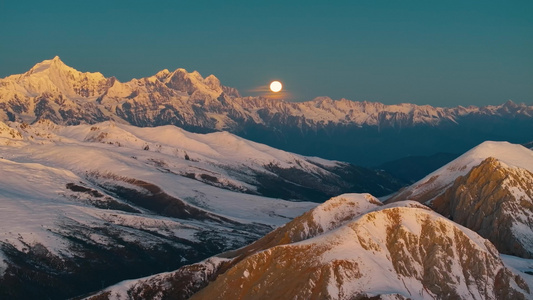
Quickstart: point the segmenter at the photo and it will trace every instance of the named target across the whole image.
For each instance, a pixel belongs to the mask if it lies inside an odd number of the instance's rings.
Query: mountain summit
[[[100,73],[82,73],[64,64],[58,56],[50,60],[46,60],[37,64],[24,74],[10,76],[2,80],[4,90],[10,90],[5,88],[5,83],[11,83],[11,88],[15,88],[16,95],[20,97],[34,97],[46,93],[58,95],[62,95],[66,97],[83,97],[87,98],[101,95],[106,91],[113,79],[107,79]]]
[[[522,146],[505,142],[489,142],[483,143],[409,187],[404,189],[388,200],[390,202],[412,199],[428,205],[436,211],[458,223],[471,229],[488,239],[503,253],[529,258],[533,257],[533,151]]]

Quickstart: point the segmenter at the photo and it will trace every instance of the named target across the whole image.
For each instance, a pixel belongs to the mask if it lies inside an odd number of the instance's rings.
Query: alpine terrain
[[[404,189],[387,201],[391,202],[408,199],[424,203],[448,218],[475,231],[492,242],[500,252],[527,258],[533,258],[533,151],[522,146],[505,142],[485,142],[478,146],[409,187]]]
[[[533,127],[533,107],[509,101],[497,106],[448,108],[409,104],[389,105],[323,97],[301,102],[242,96],[236,89],[222,85],[213,74],[204,78],[197,72],[161,70],[154,75],[125,82],[97,73],[81,73],[55,58],[36,64],[26,73],[0,78],[0,299],[226,299],[533,299],[533,210],[533,152],[531,146]]]
[[[177,271],[125,282],[107,289],[88,299],[214,299],[531,299],[531,280],[533,276],[521,273],[503,263],[495,247],[476,233],[445,218],[417,202],[407,201],[384,205],[369,194],[346,194],[331,199],[246,247],[221,254],[196,264],[183,267]]]
[[[99,73],[82,73],[66,65],[56,57],[37,64],[25,73],[0,79],[0,120],[30,123],[43,119],[48,119],[58,124],[72,125],[113,120],[119,123],[124,122],[137,126],[175,125],[190,131],[198,132],[229,131],[245,138],[297,153],[351,162],[359,165],[376,166],[385,162],[411,156],[430,155],[437,153],[461,153],[486,140],[505,140],[517,143],[530,142],[533,127],[533,107],[509,101],[500,106],[443,108],[410,104],[386,105],[379,103],[350,101],[345,99],[335,100],[322,96],[311,101],[297,103],[258,97],[242,97],[236,89],[224,86],[213,74],[204,78],[197,72],[188,73],[184,68],[173,71],[163,70],[152,76],[122,83],[113,77],[107,78]]]
[[[63,126],[43,119],[31,125],[16,122],[0,123],[0,247],[0,298],[46,298],[61,299],[82,294],[122,280],[176,269],[183,265],[197,262],[215,254],[244,246],[316,205],[310,201],[323,202],[333,195],[346,191],[370,188],[385,194],[397,189],[385,176],[344,163],[293,154],[243,139],[226,132],[195,134],[173,126],[142,128],[110,121],[89,125]]]

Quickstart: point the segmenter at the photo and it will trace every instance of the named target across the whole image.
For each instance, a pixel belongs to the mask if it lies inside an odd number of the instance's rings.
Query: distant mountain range
[[[0,79],[0,120],[31,123],[43,119],[48,119],[58,124],[73,125],[83,123],[95,123],[110,120],[127,123],[137,126],[155,126],[172,124],[194,132],[230,131],[240,136],[292,152],[351,162],[359,165],[372,166],[409,156],[431,155],[442,152],[461,153],[486,140],[505,140],[517,143],[531,141],[533,129],[533,107],[509,101],[499,106],[443,108],[410,104],[386,105],[379,103],[338,100],[322,97],[306,102],[296,103],[259,97],[241,97],[236,89],[224,86],[213,74],[204,78],[197,72],[188,73],[183,68],[173,71],[163,70],[152,76],[123,83],[113,77],[105,78],[101,73],[83,73],[65,65],[59,57],[38,63],[26,73]]]

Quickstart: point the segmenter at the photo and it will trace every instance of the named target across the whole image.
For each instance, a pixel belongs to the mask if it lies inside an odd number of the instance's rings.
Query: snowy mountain
[[[95,123],[110,120],[141,126],[175,125],[195,132],[229,131],[249,139],[294,152],[346,161],[359,164],[373,165],[412,155],[431,155],[439,152],[460,153],[484,140],[504,139],[516,142],[525,142],[530,140],[529,132],[533,130],[533,106],[508,102],[500,106],[443,108],[409,104],[387,105],[379,103],[350,101],[345,99],[338,100],[322,97],[310,101],[297,103],[256,97],[241,97],[237,90],[222,85],[213,74],[204,78],[196,71],[189,73],[183,69],[173,71],[163,70],[152,76],[123,83],[113,77],[105,78],[99,73],[82,73],[65,65],[59,57],[38,64],[25,73],[0,79],[0,120],[31,123],[43,119],[49,119],[59,124]]]
[[[509,102],[499,106],[442,108],[409,104],[390,105],[324,98],[298,103],[255,97],[242,97],[236,89],[223,86],[217,78],[179,69],[125,82],[96,73],[81,73],[56,58],[38,63],[26,73],[0,78],[0,298],[66,298],[94,291],[125,279],[158,274],[114,285],[96,296],[102,298],[242,299],[287,297],[349,299],[369,298],[392,299],[531,299],[532,277],[528,277],[533,256],[533,151],[511,143],[485,142],[392,197],[386,206],[369,194],[345,194],[318,205],[330,197],[349,192],[366,192],[380,197],[398,190],[401,184],[384,173],[316,156],[375,165],[389,160],[441,152],[462,153],[465,148],[491,138],[523,143],[531,140],[533,129],[533,107]],[[312,156],[299,155],[272,148],[272,145]],[[522,257],[501,256],[497,251]]]
[[[165,273],[137,280],[128,281],[106,289],[89,299],[122,299],[126,297],[147,299],[283,299],[531,299],[531,276],[506,266],[493,245],[470,230],[456,224],[416,202],[409,201],[383,205],[370,195],[348,194],[331,199],[274,231],[263,238],[244,248],[219,255],[193,265],[186,266],[174,272]]]
[[[533,151],[522,146],[503,142],[485,142],[478,146],[409,187],[404,189],[387,201],[391,202],[411,199],[428,205],[436,211],[460,224],[465,226],[475,231],[492,242],[500,252],[533,259]]]
[[[0,238],[0,298],[65,298],[89,292],[118,281],[176,269],[183,265],[196,262],[218,253],[244,246],[316,205],[302,200],[324,201],[331,195],[359,188],[356,178],[372,177],[386,179],[371,171],[339,162],[292,154],[244,139],[225,132],[194,134],[173,126],[142,128],[108,121],[91,125],[65,126],[42,120],[31,125],[16,122],[0,123]]]
[[[57,56],[50,60],[46,60],[37,64],[24,74],[10,76],[2,80],[2,91],[13,91],[14,93],[11,97],[15,98],[34,97],[38,96],[44,93],[60,94],[69,98],[84,97],[88,98],[98,96],[105,92],[111,86],[112,80],[106,78],[100,73],[83,73],[65,65]]]

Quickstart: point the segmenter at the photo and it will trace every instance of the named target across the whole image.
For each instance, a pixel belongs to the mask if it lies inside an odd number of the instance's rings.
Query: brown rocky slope
[[[533,259],[533,174],[526,169],[511,168],[491,157],[482,162],[479,166],[472,169],[466,176],[462,176],[456,179],[453,185],[431,203],[433,209],[456,222],[473,230],[489,240],[503,253]]]
[[[189,266],[172,273],[162,274],[142,280],[129,282],[107,289],[97,296],[106,299],[115,299],[124,293],[130,297],[144,299],[151,297],[166,299],[186,298],[195,290],[199,290],[190,299],[438,299],[531,299],[529,288],[522,278],[513,274],[503,264],[495,247],[489,242],[468,229],[459,226],[424,206],[412,201],[395,203],[384,206],[368,195],[346,195],[331,200],[296,219],[247,247],[209,259],[199,264]],[[183,290],[173,289],[172,285],[180,281],[183,289],[185,279],[189,280],[188,289]]]
[[[427,205],[436,211],[456,222],[473,230],[493,243],[501,253],[519,256],[525,258],[533,258],[533,151],[522,146],[503,142],[485,142],[416,183],[408,187],[389,199],[388,203],[405,200],[414,200]]]
[[[389,206],[366,214],[342,226],[338,229],[302,242],[273,247],[249,256],[219,276],[205,288],[194,295],[190,299],[352,299],[378,297],[388,298],[394,295],[398,298],[423,299],[525,299],[530,290],[523,280],[504,267],[494,246],[484,239],[427,209],[408,202],[395,207]]]

